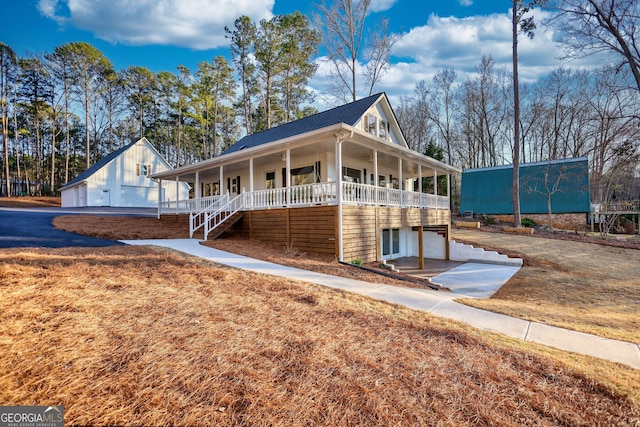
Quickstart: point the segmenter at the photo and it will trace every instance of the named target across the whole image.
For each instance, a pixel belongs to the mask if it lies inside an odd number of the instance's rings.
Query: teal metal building
[[[520,209],[522,214],[547,214],[547,199],[550,194],[553,213],[590,213],[590,199],[588,161],[586,157],[520,164]],[[462,172],[460,213],[487,214],[513,214],[512,192],[513,186],[513,165],[506,165],[496,167],[469,169]]]

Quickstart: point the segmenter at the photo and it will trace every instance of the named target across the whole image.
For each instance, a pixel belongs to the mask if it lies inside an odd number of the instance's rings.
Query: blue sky
[[[133,65],[145,66],[154,71],[174,71],[181,63],[193,71],[198,62],[209,61],[218,54],[229,56],[228,42],[224,36],[224,27],[233,25],[235,17],[246,14],[256,21],[277,14],[291,13],[297,10],[308,15],[313,9],[312,3],[293,0],[20,0],[16,1],[2,0],[3,24],[0,28],[0,40],[22,55],[32,52],[50,52],[55,47],[68,42],[83,41],[90,43],[103,52],[118,70]],[[461,81],[473,73],[483,55],[493,55],[498,66],[511,67],[510,0],[373,0],[369,22],[374,23],[381,15],[389,18],[391,32],[404,34],[402,40],[395,45],[391,68],[376,89],[386,91],[393,99],[411,93],[416,82],[422,79],[430,79],[438,69],[453,68]],[[532,42],[521,36],[520,56],[522,80],[532,80],[561,65],[576,67],[595,65],[595,60],[567,63],[558,59],[562,52],[553,39],[557,38],[552,28],[540,28]],[[321,65],[311,85],[319,93],[328,87],[327,69]],[[547,17],[547,12],[537,10],[536,19]]]

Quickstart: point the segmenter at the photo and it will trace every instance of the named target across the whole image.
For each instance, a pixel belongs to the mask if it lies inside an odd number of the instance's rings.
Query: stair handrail
[[[205,215],[204,226],[204,240],[207,240],[208,234],[223,223],[229,218],[245,207],[245,196],[249,193],[243,193],[228,201],[228,203],[220,207],[215,211]],[[227,213],[223,217],[222,213]]]
[[[226,193],[206,207],[195,213],[190,212],[190,219],[189,223],[190,227],[190,238],[192,238],[194,233],[205,224],[205,220],[200,220],[201,218],[206,219],[206,213],[215,210],[219,209],[218,205],[223,204],[229,204],[229,195],[230,194]]]

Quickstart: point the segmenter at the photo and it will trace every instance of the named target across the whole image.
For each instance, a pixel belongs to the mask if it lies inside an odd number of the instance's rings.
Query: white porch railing
[[[177,214],[192,213],[200,211],[214,204],[222,196],[210,196],[202,198],[160,202],[158,207],[159,211],[159,214]]]
[[[356,183],[347,182],[343,182],[343,191],[342,198],[344,204],[350,204],[410,208],[418,208],[449,209],[449,197],[445,196],[437,196],[432,194],[422,193],[379,187]]]
[[[209,201],[213,200],[210,204],[196,212],[189,212],[190,217],[189,221],[190,229],[190,237],[193,237],[194,232],[200,228],[206,223],[208,214],[214,212],[218,210],[223,206],[229,203],[229,194],[221,196],[216,196],[213,198],[209,197],[205,198]],[[202,205],[201,203],[197,203],[194,205]],[[193,199],[198,201],[203,199]],[[206,240],[206,234],[205,237]]]
[[[212,212],[205,215],[204,226],[204,239],[207,240],[209,233],[239,211],[244,210],[245,206],[245,202],[249,193],[243,193],[225,203],[220,204],[219,208]],[[229,197],[227,193],[227,201]]]
[[[256,191],[247,193],[246,208],[251,209],[263,209],[289,207],[297,207],[336,204],[336,183],[319,183]]]
[[[233,203],[241,210],[298,207],[337,204],[337,183],[319,183],[291,187],[245,192],[233,200],[227,195],[160,203],[159,213],[171,214],[176,213],[190,213],[190,235],[201,227],[207,225],[212,220],[214,212],[223,211],[229,204]],[[342,182],[342,200],[344,204],[357,205],[412,208],[449,209],[449,197],[387,188],[348,182]]]

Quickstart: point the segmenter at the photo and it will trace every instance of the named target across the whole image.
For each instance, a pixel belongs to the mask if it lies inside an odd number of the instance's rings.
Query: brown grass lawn
[[[0,207],[21,207],[19,208],[28,207],[60,207],[61,203],[61,197],[33,196],[21,196],[19,197],[0,197]]]
[[[494,248],[504,252],[518,252],[524,256],[528,265],[523,268],[491,298],[486,300],[472,299],[460,300],[466,304],[496,312],[611,338],[640,343],[640,250],[620,248],[588,243],[485,232],[474,230],[453,229],[453,238],[487,248]]]
[[[114,247],[82,249],[6,249],[0,251],[0,400],[4,405],[63,404],[67,425],[409,425],[638,425],[640,421],[638,371],[578,356],[577,361],[598,364],[604,377],[615,370],[617,381],[595,380],[547,357],[514,349],[515,341],[487,334],[421,313],[331,289],[231,269],[166,250],[149,247]]]
[[[464,303],[496,312],[611,338],[640,343],[640,250],[605,246],[567,240],[555,240],[526,236],[458,229],[453,229],[454,238],[474,244],[478,246],[524,257],[526,266],[489,300],[463,299]],[[187,225],[168,221],[161,222],[152,218],[136,218],[81,216],[57,217],[53,222],[58,228],[102,238],[124,239],[188,237]],[[409,283],[385,279],[381,276],[358,272],[355,268],[341,266],[331,258],[313,256],[292,251],[288,253],[285,248],[242,239],[222,238],[205,243],[206,245],[229,251],[291,266],[325,273],[402,286],[416,286]]]
[[[235,238],[222,238],[202,243],[208,246],[234,253],[299,268],[371,282],[390,284],[396,286],[424,288],[424,285],[397,280],[373,273],[365,272],[354,267],[340,265],[334,257],[313,255],[300,252],[291,247],[289,251],[283,246],[271,244],[234,237]],[[164,220],[160,222],[154,218],[97,217],[90,215],[58,216],[53,222],[55,227],[68,231],[106,239],[122,240],[153,239],[188,238],[188,224]]]

